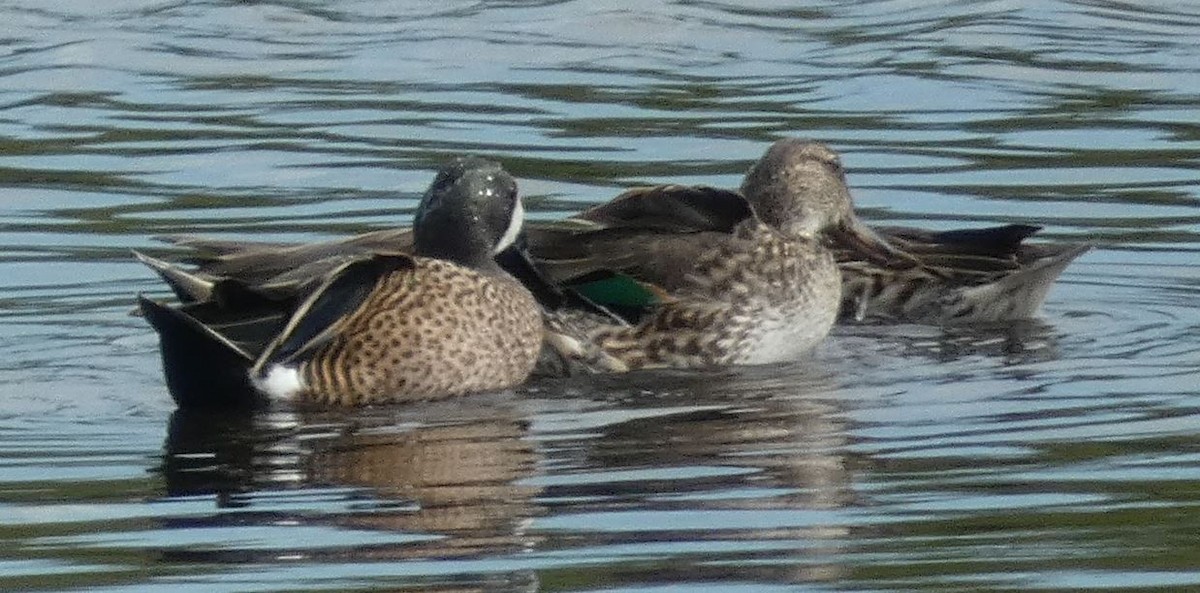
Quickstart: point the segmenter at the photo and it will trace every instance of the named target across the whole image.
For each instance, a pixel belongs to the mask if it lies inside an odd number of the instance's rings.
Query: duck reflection
[[[1057,360],[1062,356],[1059,345],[1062,335],[1054,326],[1039,320],[1019,320],[1005,323],[985,323],[943,327],[908,325],[878,325],[864,324],[839,327],[835,334],[835,341],[848,341],[856,346],[846,348],[846,356],[853,358],[865,352],[890,352],[904,356],[916,355],[937,363],[953,362],[970,357],[983,357],[994,360],[1004,367],[1019,367],[1033,363]]]
[[[364,545],[315,542],[303,548],[260,552],[264,560],[285,555],[341,562],[505,554],[525,549],[534,544],[524,530],[528,520],[539,512],[533,499],[538,489],[520,484],[538,468],[538,451],[527,437],[527,424],[507,405],[453,408],[447,405],[403,411],[356,413],[266,411],[251,415],[178,410],[170,421],[163,470],[169,496],[216,495],[219,507],[261,509],[260,513],[235,513],[236,517],[213,516],[212,523],[261,520],[264,525],[287,524],[397,533],[413,536]],[[259,552],[213,551],[190,555],[202,561],[247,560]]]
[[[272,550],[221,550],[186,553],[186,560],[201,562],[273,562],[291,556],[338,563],[420,559],[460,561],[513,559],[515,553],[531,549],[553,569],[504,571],[456,589],[437,582],[410,590],[512,591],[599,578],[615,587],[702,581],[797,583],[832,582],[846,575],[845,556],[858,528],[846,520],[848,508],[858,504],[852,476],[862,465],[847,454],[852,446],[835,379],[824,371],[775,367],[712,373],[653,373],[541,382],[517,402],[466,410],[462,399],[435,412],[268,412],[248,417],[179,412],[170,428],[164,472],[171,496],[216,495],[219,504],[239,510],[201,519],[210,524],[292,524],[333,528],[337,541],[298,542]],[[631,550],[636,558],[663,553],[679,561],[630,564],[607,555],[610,550]],[[586,566],[556,565],[554,558],[594,556],[600,560]],[[374,543],[369,534],[404,536]],[[540,517],[536,530],[528,527],[533,517]]]
[[[575,475],[548,486],[541,497],[559,514],[628,513],[646,517],[622,528],[591,531],[585,535],[587,546],[676,545],[701,551],[686,555],[687,561],[654,564],[654,571],[627,576],[633,584],[697,581],[801,583],[834,581],[845,573],[844,552],[853,527],[843,521],[845,509],[858,503],[852,481],[855,468],[846,451],[851,445],[834,378],[816,369],[769,367],[742,369],[722,374],[658,375],[641,380],[636,388],[609,379],[592,383],[593,396],[612,399],[631,418],[597,427],[588,446],[547,451],[548,464]],[[557,541],[550,532],[543,547],[584,544]]]
[[[346,527],[440,534],[448,537],[421,550],[408,550],[405,556],[498,554],[521,550],[534,543],[526,539],[523,526],[532,514],[532,499],[537,489],[520,485],[519,480],[536,470],[536,454],[529,440],[523,440],[527,428],[522,421],[494,418],[439,426],[425,426],[402,432],[359,432],[323,443],[306,459],[306,479],[310,485],[351,486],[371,489],[372,496],[389,501],[411,501],[415,508],[381,510],[344,516],[338,523]]]

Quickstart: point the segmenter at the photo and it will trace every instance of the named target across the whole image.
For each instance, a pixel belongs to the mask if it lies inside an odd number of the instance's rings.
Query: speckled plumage
[[[160,336],[165,374],[173,397],[181,407],[245,405],[280,399],[335,405],[357,405],[433,399],[514,386],[526,380],[536,361],[544,338],[540,308],[532,293],[498,266],[492,257],[516,240],[524,214],[514,180],[495,162],[466,156],[444,164],[423,197],[414,220],[415,255],[367,250],[341,254],[334,260],[323,260],[324,272],[303,281],[303,288],[283,289],[210,274],[202,278],[154,258],[137,255],[172,285],[185,303],[174,308],[141,297],[141,310]]]
[[[1035,316],[1053,284],[1071,262],[1091,248],[1085,244],[1025,244],[1023,240],[1040,230],[1034,225],[1008,225],[997,227],[936,232],[900,227],[881,228],[880,234],[899,249],[913,256],[914,263],[909,265],[881,265],[848,245],[835,245],[835,252],[842,273],[844,294],[841,315],[842,319],[937,324],[986,323],[1029,318]]]
[[[621,371],[648,368],[698,368],[778,362],[792,359],[817,346],[833,325],[840,296],[840,279],[831,254],[817,245],[804,240],[791,241],[756,220],[735,232],[735,238],[700,258],[683,286],[671,294],[670,300],[654,308],[636,325],[620,326],[601,320],[590,327],[576,327],[565,331],[599,351],[584,355],[605,361],[592,366],[604,371]]]
[[[609,268],[660,288],[667,296],[631,324],[624,325],[593,318],[591,323],[550,319],[548,343],[566,359],[580,361],[587,370],[615,372],[644,368],[699,368],[791,361],[814,347],[827,335],[836,319],[841,299],[841,279],[832,254],[824,245],[823,232],[840,225],[852,210],[836,153],[820,144],[788,140],[776,143],[752,169],[740,193],[709,189],[668,186],[629,191],[611,202],[581,214],[574,233],[567,227],[556,237],[543,230],[533,254],[560,281],[570,284],[573,278],[588,278]]]
[[[439,398],[517,385],[527,378],[536,360],[542,341],[542,324],[537,304],[529,292],[511,278],[498,274],[484,274],[446,261],[413,257],[414,265],[383,276],[360,306],[331,326],[335,336],[298,364],[307,388],[297,397],[325,404],[354,405]]]

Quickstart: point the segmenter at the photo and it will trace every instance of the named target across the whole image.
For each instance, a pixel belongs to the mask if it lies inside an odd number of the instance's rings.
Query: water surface
[[[1200,9],[1187,2],[1008,1],[740,2],[399,2],[25,2],[0,6],[0,583],[12,591],[675,591],[1188,591],[1200,588],[1199,314],[1200,280]],[[436,405],[320,413],[275,410],[247,417],[175,413],[161,378],[155,335],[130,312],[134,293],[166,294],[150,272],[129,260],[129,248],[164,252],[153,236],[184,231],[239,238],[313,240],[406,223],[436,164],[461,151],[496,157],[518,176],[533,218],[557,218],[636,184],[670,182],[733,186],[771,140],[790,134],[821,139],[843,153],[860,212],[871,222],[945,228],[1014,222],[1041,223],[1045,241],[1091,241],[1096,247],[1068,269],[1037,321],[990,328],[844,327],[811,359],[773,368],[558,381]]]

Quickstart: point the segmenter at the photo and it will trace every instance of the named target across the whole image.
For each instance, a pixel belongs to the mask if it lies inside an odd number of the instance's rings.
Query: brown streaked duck
[[[549,344],[568,358],[576,357],[608,371],[671,367],[686,368],[775,363],[793,360],[815,347],[831,330],[841,304],[841,278],[833,256],[826,244],[833,235],[883,261],[906,258],[857,221],[838,155],[821,143],[787,140],[775,142],[750,170],[739,192],[703,187],[665,186],[635,189],[562,222],[528,230],[530,254],[550,280],[571,288],[593,301],[622,311],[630,320],[629,324],[548,322]]]
[[[211,282],[208,299],[173,308],[141,297],[141,310],[159,334],[169,388],[180,407],[260,402],[277,399],[338,405],[354,405],[424,400],[510,387],[525,381],[537,359],[543,336],[540,308],[531,293],[496,264],[494,256],[516,241],[524,216],[515,181],[495,162],[469,157],[456,159],[442,167],[421,201],[414,221],[414,253],[367,252],[344,257],[305,294],[280,294],[228,278]],[[170,282],[170,264],[142,256]]]

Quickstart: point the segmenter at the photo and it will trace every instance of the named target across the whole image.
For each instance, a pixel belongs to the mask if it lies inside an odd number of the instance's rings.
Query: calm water
[[[401,2],[230,2],[23,0],[0,7],[0,591],[635,591],[1200,591],[1200,5],[1191,2],[1031,1],[744,3],[715,1],[511,2]],[[134,293],[165,294],[151,274],[128,259],[128,248],[154,249],[153,235],[183,230],[221,236],[310,240],[405,223],[436,162],[464,150],[500,158],[520,179],[534,217],[554,217],[609,198],[630,184],[672,181],[733,186],[769,141],[783,134],[822,138],[844,153],[860,210],[869,220],[939,227],[1037,220],[1049,240],[1092,241],[1097,246],[1066,272],[1037,323],[949,332],[921,327],[842,329],[814,358],[791,366],[702,375],[671,374],[556,382],[434,406],[304,415],[276,411],[246,418],[175,414],[161,379],[155,335],[130,312]]]

